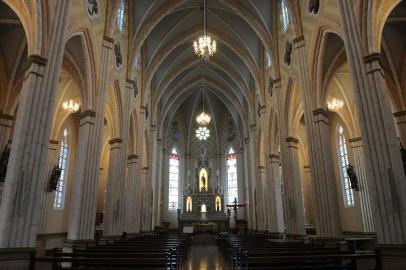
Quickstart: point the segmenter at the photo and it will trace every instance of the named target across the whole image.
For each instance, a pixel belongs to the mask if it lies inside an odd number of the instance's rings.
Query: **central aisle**
[[[223,270],[227,269],[226,262],[225,264],[216,244],[215,237],[210,235],[196,235],[191,238],[191,247],[186,261],[183,268],[187,270]]]

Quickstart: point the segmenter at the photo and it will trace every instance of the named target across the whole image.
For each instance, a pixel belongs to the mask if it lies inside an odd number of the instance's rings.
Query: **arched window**
[[[179,182],[180,161],[180,157],[175,148],[173,148],[169,156],[169,194],[168,203],[169,201],[168,210],[169,210],[173,211],[178,209],[178,204]]]
[[[355,205],[354,196],[351,186],[350,180],[347,173],[347,169],[349,164],[347,146],[344,132],[344,128],[339,124],[337,126],[337,151],[339,162],[340,173],[343,190],[344,199],[344,203],[346,207],[352,207]]]
[[[64,205],[65,194],[67,177],[68,159],[69,155],[69,151],[68,138],[69,134],[67,129],[66,127],[63,131],[63,136],[61,142],[60,154],[59,159],[59,167],[61,171],[60,177],[58,181],[57,186],[55,193],[54,206],[55,209],[63,209]]]
[[[272,63],[272,59],[270,53],[267,52],[266,55],[266,66],[267,68],[271,67]]]
[[[286,4],[286,0],[281,0],[280,3],[280,23],[282,31],[284,32],[288,29],[289,23],[289,14],[288,9]]]
[[[227,155],[227,161],[226,159],[227,169],[227,178],[228,198],[228,202],[229,204],[233,203],[236,198],[238,202],[238,196],[237,175],[237,161],[235,152],[233,148],[231,147]]]
[[[117,25],[120,31],[123,32],[124,28],[125,20],[125,0],[121,0],[119,4],[117,15]]]

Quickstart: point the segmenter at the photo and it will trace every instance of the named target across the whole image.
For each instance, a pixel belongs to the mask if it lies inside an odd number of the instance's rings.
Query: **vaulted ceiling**
[[[212,102],[213,106],[225,107],[231,114],[237,123],[242,122],[255,112],[255,96],[263,91],[264,85],[264,79],[261,73],[264,56],[264,52],[272,53],[271,31],[273,20],[272,12],[275,1],[259,0],[207,0],[207,26],[208,34],[217,41],[217,53],[207,61],[203,61],[193,53],[193,41],[203,34],[203,0],[138,0],[132,2],[132,26],[134,30],[133,50],[134,56],[142,52],[145,69],[142,89],[151,96],[153,112],[158,123],[168,123],[175,112],[184,107],[183,103],[191,101],[191,96],[197,98],[202,85],[202,66],[204,66],[204,77],[209,97],[215,97],[222,102]],[[213,112],[219,112],[221,108],[213,108]],[[190,110],[187,115],[193,117]]]

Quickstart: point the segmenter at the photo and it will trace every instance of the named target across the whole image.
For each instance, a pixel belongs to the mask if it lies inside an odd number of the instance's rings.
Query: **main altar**
[[[195,174],[195,185],[188,184],[183,193],[183,209],[178,209],[178,227],[181,232],[186,227],[194,232],[221,232],[229,230],[229,225],[230,211],[226,212],[223,191],[218,181],[214,186],[212,182],[212,175],[208,160],[205,154],[203,153],[198,160],[198,162]]]

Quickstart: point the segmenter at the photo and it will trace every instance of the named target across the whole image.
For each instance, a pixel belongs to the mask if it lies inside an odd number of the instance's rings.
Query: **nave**
[[[0,270],[29,270],[34,258],[60,262],[63,268],[72,262],[91,267],[95,262],[134,267],[182,267],[227,262],[228,267],[243,267],[245,258],[249,267],[283,267],[282,251],[267,239],[276,239],[301,265],[326,263],[333,269],[362,258],[364,253],[377,263],[374,270],[406,270],[406,0],[397,0],[1,0],[0,5]],[[218,257],[213,241],[192,241],[207,233],[215,237],[235,233],[235,237],[216,239],[217,246],[232,242]],[[333,246],[325,262],[316,260],[326,240],[346,246],[343,254]],[[253,266],[253,262],[262,256],[256,249],[256,244],[263,245],[265,258]],[[143,251],[151,254],[143,258]]]

